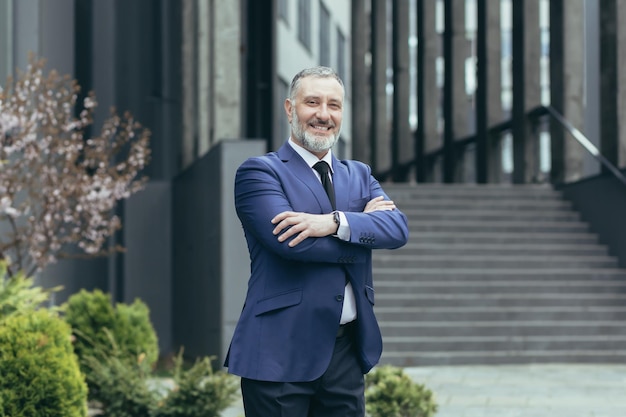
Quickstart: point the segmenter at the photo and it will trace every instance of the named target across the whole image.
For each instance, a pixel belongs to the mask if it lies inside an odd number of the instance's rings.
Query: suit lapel
[[[284,143],[277,152],[278,155],[285,164],[289,164],[288,169],[316,198],[320,205],[322,212],[327,213],[333,211],[328,197],[321,183],[312,170],[307,164],[288,143]],[[335,188],[336,199],[338,196],[338,192]],[[335,166],[335,160],[333,160],[333,166]]]
[[[337,210],[342,211],[348,210],[349,200],[349,193],[350,189],[349,184],[349,172],[345,165],[333,156],[333,185],[335,190]]]

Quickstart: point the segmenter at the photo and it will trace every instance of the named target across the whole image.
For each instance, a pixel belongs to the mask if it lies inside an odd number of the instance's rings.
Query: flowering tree
[[[149,131],[144,128],[127,113],[120,117],[112,108],[110,117],[104,122],[100,134],[87,138],[86,131],[93,123],[93,115],[97,105],[95,96],[91,93],[83,101],[80,109],[77,104],[80,87],[70,76],[60,76],[55,70],[44,74],[44,61],[31,58],[27,69],[8,79],[5,88],[0,87],[0,258],[11,259],[11,274],[23,269],[28,276],[61,258],[73,256],[99,256],[121,249],[109,246],[106,239],[122,226],[114,211],[116,203],[141,189],[147,179],[140,174],[149,161]]]

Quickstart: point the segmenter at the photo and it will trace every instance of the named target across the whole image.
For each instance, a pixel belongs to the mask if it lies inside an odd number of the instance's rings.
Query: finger
[[[273,230],[273,234],[276,235],[280,234],[282,230],[289,228],[289,227],[298,223],[296,216],[290,216],[280,220],[280,221]]]
[[[308,232],[305,228],[305,230],[301,231],[295,238],[291,240],[288,244],[289,247],[294,247],[303,241],[308,237]]]
[[[293,226],[287,228],[278,236],[278,240],[279,242],[283,242],[301,231],[302,227],[299,225],[291,225]]]
[[[285,211],[276,215],[271,221],[272,224],[276,224],[288,217],[295,215],[296,215],[296,213],[291,211]]]

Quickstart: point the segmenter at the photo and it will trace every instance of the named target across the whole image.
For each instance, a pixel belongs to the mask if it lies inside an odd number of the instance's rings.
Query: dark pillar
[[[619,124],[618,119],[618,85],[617,14],[617,0],[600,0],[599,10],[600,50],[600,153],[614,165],[618,165]],[[607,172],[607,168],[603,167],[603,172]]]
[[[513,126],[513,161],[514,165],[513,176],[513,183],[525,183],[526,171],[526,134],[525,111],[525,94],[524,90],[525,82],[525,47],[524,24],[524,6],[525,0],[516,0],[512,2],[512,17],[513,21],[512,30],[512,50],[513,62],[512,66],[513,90],[512,120]]]
[[[352,103],[352,152],[353,158],[368,164],[372,165],[372,156],[368,133],[370,118],[368,116],[370,108],[368,100],[368,90],[369,83],[367,79],[366,66],[365,62],[367,29],[364,0],[352,0],[352,24],[351,28],[352,36]]]
[[[76,33],[74,49],[75,49],[75,77],[81,87],[78,101],[80,104],[88,92],[93,90],[92,69],[92,53],[93,49],[92,45],[93,9],[92,0],[85,0],[74,3],[75,13],[74,22]]]
[[[244,137],[264,138],[268,144],[268,150],[272,150],[284,140],[284,138],[273,138],[272,131],[274,104],[273,98],[275,69],[275,13],[274,0],[247,0],[243,11],[245,24],[245,69],[245,128]],[[276,145],[273,140],[280,140]]]
[[[424,7],[424,0],[417,0],[416,7],[416,31],[417,43],[416,60],[417,82],[417,117],[418,125],[415,134],[416,167],[415,178],[418,183],[425,182],[427,178],[427,172],[424,155],[425,149],[425,136],[424,121],[425,113],[424,109],[425,103],[425,54]]]
[[[563,0],[550,0],[550,7],[550,102],[552,107],[561,114],[564,114],[564,91],[563,68],[564,63],[563,50]],[[564,129],[556,122],[552,120],[550,132],[551,158],[551,166],[550,181],[554,184],[562,183],[564,179],[565,169],[565,164]]]
[[[407,181],[410,165],[414,158],[414,148],[409,123],[409,95],[410,91],[409,74],[409,49],[408,45],[409,33],[409,6],[407,0],[393,0],[393,80],[394,87],[393,102],[393,130],[392,149],[394,170],[393,179],[398,182]]]
[[[387,58],[387,19],[386,0],[371,0],[371,49],[372,53],[371,82],[371,133],[372,165],[373,171],[377,173],[387,172],[392,169],[391,154],[391,143],[388,125],[386,84]]]
[[[488,103],[487,98],[489,86],[487,80],[488,57],[487,52],[487,0],[477,0],[477,29],[476,50],[477,58],[476,77],[477,81],[476,100],[476,183],[487,183],[489,176],[489,152],[490,150],[488,132]]]
[[[443,164],[443,179],[445,183],[454,183],[456,166],[456,158],[454,146],[454,135],[453,98],[454,96],[453,81],[453,11],[453,0],[444,0],[444,25],[443,44],[444,66],[444,81],[443,106],[444,128],[444,138],[443,149],[444,153]]]

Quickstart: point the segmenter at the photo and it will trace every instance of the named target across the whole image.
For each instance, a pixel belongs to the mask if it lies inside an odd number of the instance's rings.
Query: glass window
[[[347,87],[349,84],[347,77],[346,68],[346,38],[338,27],[337,32],[337,51],[336,66],[336,70],[338,74],[344,82],[346,89],[347,94]]]
[[[278,0],[278,17],[282,19],[287,23],[289,22],[288,15],[289,10],[288,9],[288,0]]]
[[[319,56],[319,61],[320,65],[327,66],[331,66],[330,59],[330,34],[331,30],[330,23],[330,15],[328,11],[325,7],[320,0],[320,28],[319,32],[320,36],[319,47],[320,47]]]
[[[311,26],[310,22],[311,18],[311,4],[310,0],[299,0],[298,5],[298,38],[306,48],[310,50],[311,42]]]
[[[274,131],[278,132],[279,138],[278,144],[283,142],[287,140],[290,134],[290,130],[289,123],[284,111],[284,100],[288,97],[289,91],[289,84],[282,79],[279,79],[277,83],[277,99],[276,108],[278,113],[276,118],[278,125],[276,130]]]
[[[12,46],[13,41],[12,36],[13,29],[12,25],[13,21],[12,16],[13,13],[12,8],[12,1],[0,1],[0,80],[0,86],[4,85],[7,77],[12,71],[13,64],[11,59],[13,55]]]

